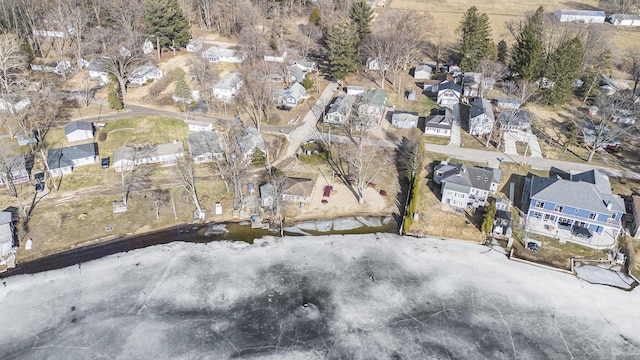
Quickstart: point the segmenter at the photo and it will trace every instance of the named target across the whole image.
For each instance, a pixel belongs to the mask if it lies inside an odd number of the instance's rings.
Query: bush
[[[307,73],[304,78],[302,82],[303,87],[307,90],[311,89],[313,86],[313,82],[311,78],[310,77],[309,73]]]
[[[101,142],[105,141],[107,138],[107,132],[103,131],[100,131],[98,136],[98,140]]]
[[[419,190],[419,177],[414,177],[411,187],[409,202],[406,209],[403,224],[403,231],[409,231],[413,223],[414,215],[417,209],[417,205]]]

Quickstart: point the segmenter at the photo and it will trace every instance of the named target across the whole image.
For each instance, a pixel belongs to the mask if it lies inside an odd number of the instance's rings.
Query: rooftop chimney
[[[607,210],[611,211],[612,209],[612,201],[608,201],[606,204],[606,206]]]

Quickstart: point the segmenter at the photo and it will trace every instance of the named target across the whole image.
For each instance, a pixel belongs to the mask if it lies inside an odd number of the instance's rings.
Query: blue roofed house
[[[291,106],[297,106],[300,102],[306,95],[306,90],[303,85],[297,82],[292,85],[283,91],[282,96],[282,103]]]
[[[344,125],[349,117],[355,100],[354,96],[346,94],[342,94],[336,98],[327,111],[324,118],[324,122],[328,124],[340,125]]]
[[[72,173],[73,168],[80,166],[96,163],[98,155],[97,144],[95,143],[88,143],[84,144],[62,148],[48,150],[46,162],[47,162],[47,167],[51,175],[55,177]]]
[[[534,175],[525,182],[525,195],[528,195],[527,224],[527,230],[600,249],[610,248],[616,245],[616,240],[622,229],[621,220],[625,210],[624,200],[619,196],[612,194],[611,185],[607,176],[595,169],[563,177],[557,175],[553,177],[539,177]]]
[[[401,128],[413,128],[417,127],[418,121],[418,112],[401,111],[395,110],[392,116],[392,125]]]
[[[434,181],[441,186],[441,202],[459,208],[465,208],[468,206],[478,207],[485,206],[489,194],[497,192],[502,176],[502,170],[493,168],[483,168],[450,162],[442,161],[434,168]]]

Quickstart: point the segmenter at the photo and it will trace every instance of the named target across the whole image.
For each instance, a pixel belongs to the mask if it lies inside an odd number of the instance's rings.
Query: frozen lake
[[[253,245],[238,242],[174,243],[145,248],[45,273],[8,277],[0,288],[0,318],[4,324],[0,342],[0,359],[398,359],[475,358],[520,359],[635,359],[640,358],[640,292],[626,292],[605,286],[590,284],[575,277],[507,260],[502,254],[479,245],[452,241],[406,238],[390,234],[257,239]]]

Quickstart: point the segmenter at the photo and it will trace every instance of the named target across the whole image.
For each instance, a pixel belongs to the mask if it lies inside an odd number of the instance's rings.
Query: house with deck
[[[93,164],[97,162],[98,154],[97,143],[86,143],[86,144],[71,146],[63,148],[52,149],[48,150],[46,159],[47,167],[51,176],[56,177],[71,174],[75,167]]]
[[[525,183],[525,187],[527,223],[527,229],[534,232],[596,248],[610,248],[615,246],[617,237],[622,231],[622,217],[625,212],[624,200],[619,196],[612,193],[609,178],[598,170],[593,170],[571,174],[564,173],[549,177],[540,177],[533,174]]]
[[[210,131],[208,132],[197,132],[188,135],[188,145],[192,160],[197,164],[208,163],[215,159],[222,160],[223,156],[223,150],[222,143],[219,137],[219,134],[215,132]]]
[[[7,156],[0,158],[0,186],[10,183],[17,184],[31,181],[30,180],[30,173],[33,163],[33,156],[28,156],[20,154],[22,155]]]
[[[328,124],[337,125],[345,125],[350,116],[352,108],[355,101],[355,97],[351,95],[347,94],[340,94],[329,107],[324,117],[324,122]]]
[[[312,201],[311,200],[315,186],[315,181],[311,179],[290,177],[287,177],[283,183],[281,192],[282,200],[286,201],[304,203],[308,203]]]
[[[472,99],[469,110],[468,125],[468,132],[472,135],[482,135],[490,133],[495,123],[495,118],[492,106],[489,100],[477,97]]]
[[[465,208],[472,205],[475,208],[485,206],[488,198],[489,194],[497,192],[502,176],[502,170],[488,167],[484,168],[451,162],[446,161],[442,161],[434,168],[434,181],[441,186],[441,202],[458,208]]]

